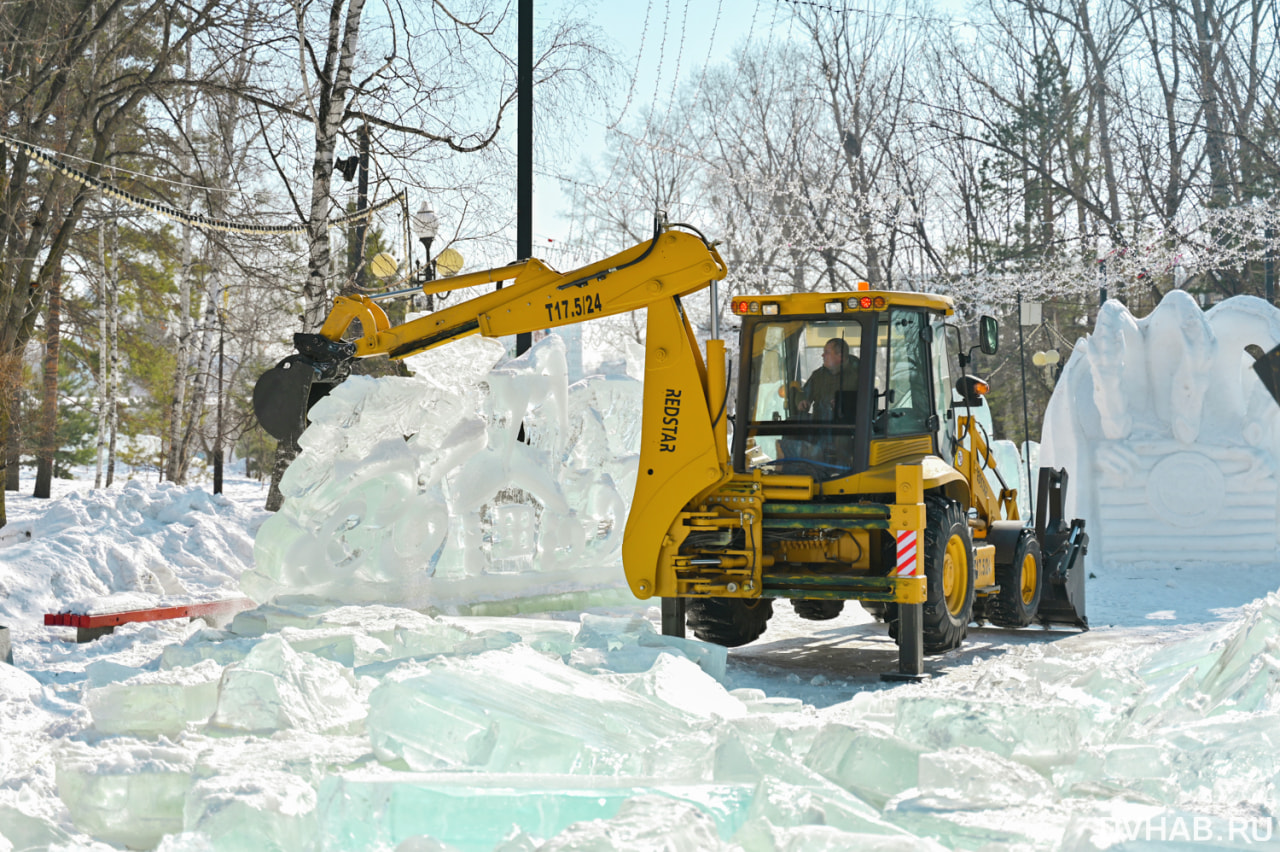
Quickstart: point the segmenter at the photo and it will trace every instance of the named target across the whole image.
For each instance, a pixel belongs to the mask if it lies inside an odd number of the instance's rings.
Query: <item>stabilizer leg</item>
[[[663,597],[661,601],[662,623],[662,635],[682,638],[686,637],[686,602],[684,598],[673,598]]]
[[[898,608],[899,616],[898,634],[899,652],[899,668],[897,672],[886,672],[881,675],[881,680],[892,681],[919,681],[927,678],[923,668],[923,623],[922,604],[900,604]]]

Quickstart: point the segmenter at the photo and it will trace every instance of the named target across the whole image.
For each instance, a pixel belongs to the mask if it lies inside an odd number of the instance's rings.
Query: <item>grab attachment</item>
[[[296,333],[293,339],[298,353],[283,359],[259,378],[253,392],[254,412],[265,431],[280,442],[295,443],[307,424],[307,412],[322,398],[349,376],[355,347],[352,343],[333,341],[316,334]]]

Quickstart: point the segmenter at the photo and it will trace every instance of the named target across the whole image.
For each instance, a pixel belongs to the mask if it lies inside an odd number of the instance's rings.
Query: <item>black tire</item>
[[[883,622],[887,620],[889,607],[890,605],[880,601],[860,601],[861,606],[867,612],[878,622]]]
[[[964,512],[956,501],[929,495],[926,499],[926,526],[924,538],[923,557],[926,580],[926,601],[922,607],[923,625],[923,645],[925,653],[940,653],[957,648],[962,644],[973,616],[975,593],[975,575],[972,539]],[[890,604],[888,609],[890,620],[890,636],[899,641],[898,605]],[[949,547],[951,551],[951,564],[947,565]]]
[[[995,569],[995,579],[1001,591],[988,599],[987,614],[992,623],[1000,627],[1015,628],[1024,627],[1032,623],[1038,611],[1044,584],[1044,565],[1040,546],[1034,535],[1029,531],[1020,537],[1011,562],[1007,564],[998,564]]]
[[[750,643],[762,635],[773,612],[773,601],[769,598],[744,599],[740,598],[689,598],[686,605],[687,625],[698,639],[727,647],[736,647]]]
[[[791,601],[795,612],[801,619],[819,621],[834,619],[842,612],[845,604],[844,600],[816,600],[796,599]]]
[[[928,596],[923,607],[924,646],[926,652],[935,653],[955,649],[964,641],[971,618],[975,591],[975,572],[972,540],[966,517],[958,502],[937,497],[927,499],[924,562]],[[963,559],[964,565],[955,564],[958,559]],[[949,555],[953,564],[947,564]]]

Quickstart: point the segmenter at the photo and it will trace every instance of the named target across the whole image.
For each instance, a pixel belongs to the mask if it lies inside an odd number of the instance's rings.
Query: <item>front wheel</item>
[[[699,640],[728,647],[736,647],[750,643],[762,635],[773,612],[773,601],[769,598],[689,598],[686,605],[688,626]]]
[[[1011,562],[995,567],[995,579],[1000,588],[999,593],[988,600],[987,614],[991,621],[998,626],[1015,628],[1028,626],[1037,614],[1042,594],[1044,568],[1040,546],[1033,533],[1027,532],[1020,537]]]

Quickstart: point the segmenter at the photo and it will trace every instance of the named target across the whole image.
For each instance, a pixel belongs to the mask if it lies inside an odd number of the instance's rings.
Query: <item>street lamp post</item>
[[[414,232],[424,247],[425,259],[424,275],[422,281],[429,282],[434,280],[434,268],[431,258],[431,246],[440,226],[438,218],[425,201],[413,217]],[[434,304],[433,296],[429,293],[426,297],[426,310],[433,310]]]

